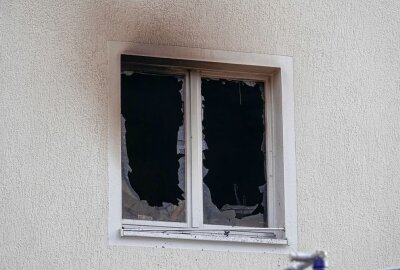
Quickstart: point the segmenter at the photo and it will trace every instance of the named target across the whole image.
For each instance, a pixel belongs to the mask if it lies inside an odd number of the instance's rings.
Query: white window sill
[[[143,238],[145,237],[165,239],[193,240],[213,241],[222,242],[246,243],[259,244],[287,245],[288,241],[285,239],[280,239],[263,237],[263,238],[255,236],[249,237],[248,236],[232,235],[231,234],[227,235],[219,234],[221,235],[207,233],[197,232],[181,232],[177,231],[155,232],[150,232],[142,231],[131,229],[126,229],[122,228],[120,232],[121,232],[121,237],[139,237]]]

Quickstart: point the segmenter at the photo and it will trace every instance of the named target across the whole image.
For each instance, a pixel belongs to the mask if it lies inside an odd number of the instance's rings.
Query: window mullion
[[[203,221],[203,202],[202,169],[202,111],[201,88],[201,77],[199,71],[190,71],[190,108],[191,146],[191,158],[192,162],[191,167],[191,196],[192,200],[191,203],[192,227],[199,228],[197,227],[202,227]]]
[[[185,189],[186,197],[186,222],[187,226],[191,227],[192,225],[192,179],[192,154],[191,147],[192,149],[191,140],[191,123],[192,123],[190,115],[191,115],[191,110],[190,99],[191,95],[190,90],[190,76],[189,72],[185,72],[184,89],[184,112],[185,134],[185,185],[186,191]]]

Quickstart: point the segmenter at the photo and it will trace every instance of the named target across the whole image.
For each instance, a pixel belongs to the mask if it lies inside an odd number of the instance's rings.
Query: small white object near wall
[[[294,111],[293,92],[293,65],[292,58],[285,56],[279,56],[167,46],[160,46],[123,42],[109,41],[108,46],[109,90],[108,149],[109,193],[109,218],[108,223],[109,243],[115,245],[148,246],[197,249],[281,253],[287,253],[297,248],[296,172],[295,163]],[[190,132],[190,161],[186,165],[192,180],[186,183],[188,213],[186,222],[173,226],[168,222],[155,222],[143,220],[122,220],[121,142],[121,58],[122,54],[143,57],[147,59],[155,59],[155,65],[160,65],[159,60],[168,60],[172,68],[189,68],[191,94],[187,99],[185,110],[190,113],[191,122],[195,123],[189,130],[186,126],[186,131]],[[267,181],[268,226],[264,228],[229,227],[225,226],[203,224],[202,171],[201,99],[199,81],[201,76],[221,77],[223,78],[262,79],[265,84],[265,132]],[[272,234],[276,237],[257,237],[257,234],[264,235]],[[223,235],[227,230],[231,236]],[[244,230],[249,237],[243,236]]]

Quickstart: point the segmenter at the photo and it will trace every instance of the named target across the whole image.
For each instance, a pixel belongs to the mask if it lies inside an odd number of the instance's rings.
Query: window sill
[[[254,237],[250,237],[235,235],[236,236],[228,235],[229,236],[222,235],[218,235],[204,234],[200,232],[192,232],[188,233],[182,232],[147,232],[130,229],[126,229],[122,228],[120,232],[121,232],[121,237],[136,237],[165,238],[170,239],[191,240],[227,242],[243,243],[262,244],[287,245],[288,241],[285,239],[266,238]]]

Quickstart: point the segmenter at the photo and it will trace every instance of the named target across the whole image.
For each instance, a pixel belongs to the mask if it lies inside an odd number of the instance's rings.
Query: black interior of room
[[[264,209],[261,205],[263,196],[258,187],[265,184],[264,155],[262,148],[264,129],[263,117],[264,107],[260,84],[250,85],[241,81],[215,80],[202,78],[203,114],[203,135],[209,149],[203,151],[204,155],[203,165],[209,170],[203,180],[210,190],[213,203],[219,208],[226,204],[251,206],[258,204],[257,209],[251,214],[263,213]]]
[[[265,184],[265,173],[264,169],[265,157],[262,149],[264,129],[264,103],[261,91],[261,84],[250,85],[241,81],[225,80],[214,80],[203,78],[202,83],[203,111],[203,133],[208,149],[203,151],[204,155],[203,165],[209,170],[203,181],[209,187],[213,203],[220,209],[226,204],[252,206],[258,204],[257,209],[251,214],[264,213],[262,205],[263,195],[260,191],[259,187]],[[179,159],[182,155],[177,154],[177,143],[179,127],[183,124],[183,104],[181,95],[182,81],[174,76],[134,73],[129,76],[121,74],[121,112],[125,120],[127,153],[132,171],[128,175],[131,186],[138,194],[141,200],[145,200],[152,206],[162,206],[163,202],[178,204],[178,200],[183,200],[183,192],[178,186],[179,181],[178,177]]]
[[[141,200],[145,200],[152,206],[162,206],[163,201],[178,205],[178,199],[183,200],[183,192],[178,186],[178,171],[179,165],[178,160],[182,155],[177,155],[177,143],[178,129],[183,123],[182,101],[180,91],[183,82],[173,76],[155,75],[135,73],[129,76],[121,74],[121,112],[125,120],[127,153],[128,151],[129,164],[132,169],[128,176],[131,185],[138,194]]]

